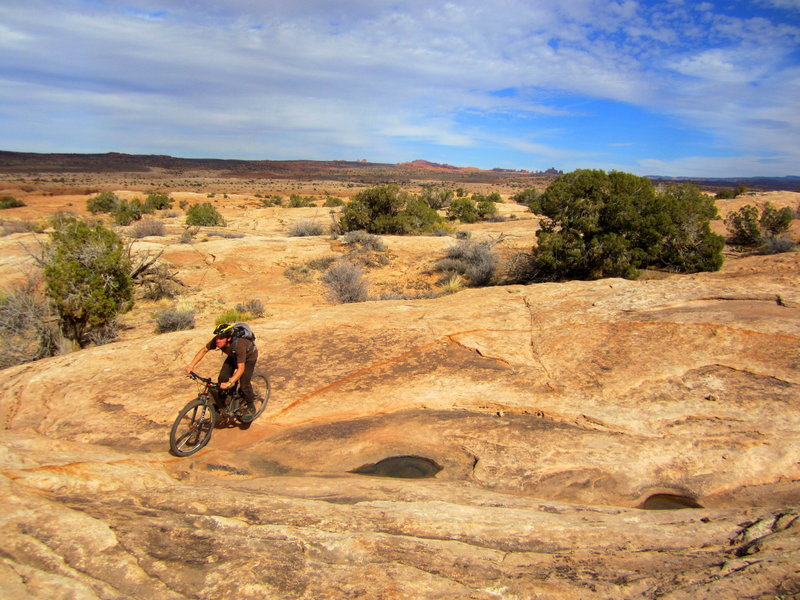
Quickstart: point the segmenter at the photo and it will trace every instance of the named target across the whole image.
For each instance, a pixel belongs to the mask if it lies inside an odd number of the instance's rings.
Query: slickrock
[[[252,322],[274,391],[264,415],[249,428],[216,429],[207,448],[183,460],[168,455],[167,435],[177,410],[197,392],[181,371],[208,334],[197,330],[114,343],[5,370],[0,411],[0,459],[4,505],[0,536],[0,596],[11,598],[288,598],[314,600],[346,598],[520,598],[800,598],[800,254],[734,260],[719,273],[638,281],[612,280],[473,289],[438,299],[298,307]],[[236,239],[215,257],[224,262],[236,253]],[[205,359],[201,371],[214,375],[218,359]]]

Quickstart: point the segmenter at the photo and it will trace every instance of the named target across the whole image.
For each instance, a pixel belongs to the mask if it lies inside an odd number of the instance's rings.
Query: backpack
[[[231,338],[231,357],[236,357],[236,341],[240,338],[252,341],[254,345],[256,336],[250,327],[244,323],[236,323],[233,327],[233,334]]]
[[[256,337],[250,326],[245,323],[236,323],[233,327],[233,339],[240,338],[246,339],[255,342]]]

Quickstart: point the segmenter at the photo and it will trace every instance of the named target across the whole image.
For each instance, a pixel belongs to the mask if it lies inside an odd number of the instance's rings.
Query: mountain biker
[[[221,389],[227,389],[238,381],[241,394],[247,405],[247,414],[252,415],[255,411],[254,401],[255,397],[251,381],[258,357],[258,350],[254,341],[240,337],[234,337],[234,324],[223,323],[214,330],[214,337],[199,350],[191,362],[186,368],[187,375],[191,373],[195,367],[210,350],[219,349],[227,356],[220,370],[218,379]]]

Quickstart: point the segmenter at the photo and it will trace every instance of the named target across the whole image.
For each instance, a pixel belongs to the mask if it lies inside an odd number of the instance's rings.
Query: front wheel
[[[179,413],[172,427],[170,434],[170,448],[172,455],[184,457],[193,454],[206,445],[211,437],[216,420],[216,411],[211,405],[198,398],[188,403]]]

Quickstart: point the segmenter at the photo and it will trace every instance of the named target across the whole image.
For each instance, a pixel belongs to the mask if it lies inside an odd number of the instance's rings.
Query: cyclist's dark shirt
[[[235,347],[235,358],[237,363],[242,363],[255,362],[258,357],[258,351],[254,342],[243,338],[237,338],[233,343],[219,349],[230,358],[234,355],[233,351]],[[209,350],[213,350],[217,349],[216,342],[216,338],[212,338],[205,347]]]

